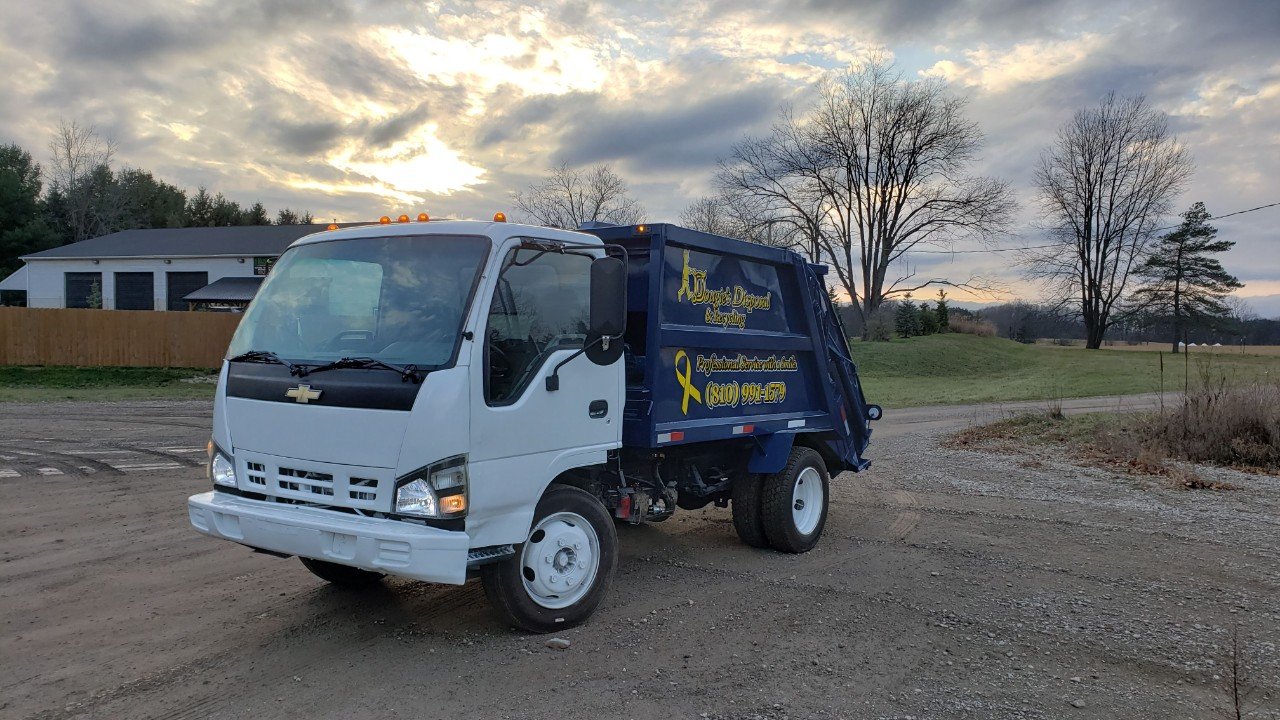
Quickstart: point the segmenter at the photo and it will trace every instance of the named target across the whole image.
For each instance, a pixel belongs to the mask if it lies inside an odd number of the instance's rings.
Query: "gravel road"
[[[946,432],[1016,409],[1017,405],[891,410],[873,437],[871,472],[836,478],[825,538],[815,550],[799,557],[749,549],[737,543],[727,510],[688,511],[661,525],[620,528],[620,569],[603,606],[588,625],[564,632],[568,650],[494,625],[478,583],[455,587],[400,581],[361,594],[336,590],[308,574],[296,560],[280,560],[198,535],[188,527],[184,498],[205,488],[199,451],[208,436],[208,402],[0,404],[0,483],[6,510],[0,520],[0,717],[6,718],[834,718],[1232,718],[1232,657],[1237,657],[1245,718],[1280,718],[1280,479],[1217,471],[1242,489],[1222,493],[1179,491],[1050,457],[1002,456],[938,448]],[[1146,398],[1066,401],[1069,411],[1150,405]]]

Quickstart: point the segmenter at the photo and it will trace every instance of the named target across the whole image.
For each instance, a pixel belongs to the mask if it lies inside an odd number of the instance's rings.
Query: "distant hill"
[[[1280,294],[1271,294],[1273,295],[1256,296],[1243,298],[1259,317],[1269,319],[1280,319]]]

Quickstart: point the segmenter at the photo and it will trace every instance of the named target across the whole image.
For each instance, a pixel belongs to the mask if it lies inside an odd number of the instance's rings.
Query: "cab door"
[[[556,366],[584,347],[589,322],[590,270],[595,255],[582,251],[558,252],[520,246],[519,240],[503,247],[500,269],[487,304],[487,315],[471,362],[472,382],[470,463],[472,508],[467,528],[474,546],[524,541],[535,506],[545,486],[565,469],[606,462],[607,452],[620,446],[624,392],[622,360],[601,367],[581,353],[560,367],[558,389],[547,390],[546,379]]]

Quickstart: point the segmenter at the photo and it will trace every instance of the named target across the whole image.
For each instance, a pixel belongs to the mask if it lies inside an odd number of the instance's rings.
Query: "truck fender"
[[[779,472],[785,467],[791,452],[795,438],[795,433],[774,433],[754,437],[755,446],[747,466],[748,472],[760,474],[771,474]]]

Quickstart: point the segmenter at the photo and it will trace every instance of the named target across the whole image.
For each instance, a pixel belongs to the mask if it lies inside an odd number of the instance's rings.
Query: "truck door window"
[[[531,249],[514,249],[505,257],[489,310],[486,344],[486,401],[493,406],[514,402],[530,383],[547,357],[555,350],[581,347],[585,340],[589,318],[589,280],[592,257],[583,254],[548,252]]]

